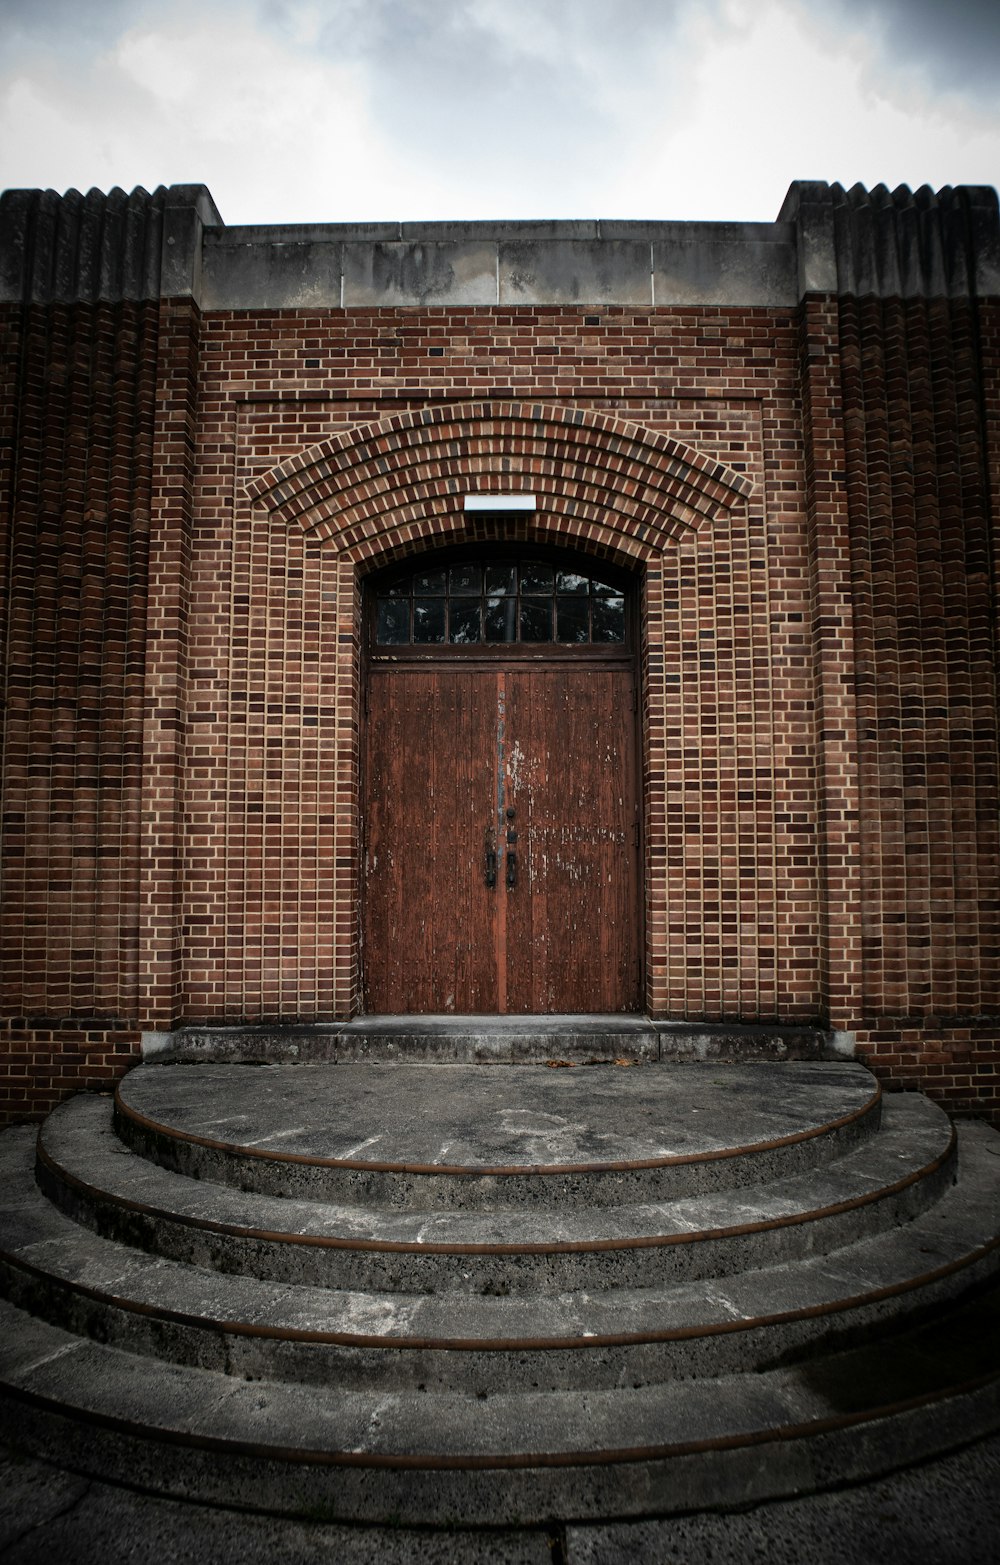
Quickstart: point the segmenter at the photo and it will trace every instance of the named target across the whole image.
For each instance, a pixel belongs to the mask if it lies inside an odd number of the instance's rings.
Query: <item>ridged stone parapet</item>
[[[191,297],[205,310],[554,305],[793,307],[805,293],[819,292],[890,297],[978,297],[1000,293],[1000,225],[995,191],[986,187],[867,189],[796,180],[774,223],[600,221],[452,222],[225,226],[205,186],[178,185],[145,192],[8,191],[0,201],[0,302],[55,302]]]

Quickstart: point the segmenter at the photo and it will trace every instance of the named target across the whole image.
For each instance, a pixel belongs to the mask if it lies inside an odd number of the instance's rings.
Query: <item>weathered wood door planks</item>
[[[632,666],[543,659],[460,666],[441,662],[376,664],[369,670],[366,766],[364,1001],[369,1014],[625,1012],[639,1008],[641,992],[638,801]],[[495,883],[490,885],[489,851],[496,851]]]

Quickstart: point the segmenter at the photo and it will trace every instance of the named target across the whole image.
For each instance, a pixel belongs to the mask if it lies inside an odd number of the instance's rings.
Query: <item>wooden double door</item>
[[[641,1002],[640,838],[637,775],[635,672],[630,659],[561,656],[555,647],[551,658],[492,659],[412,660],[405,655],[368,663],[366,700],[363,959],[365,1008],[369,1014],[605,1013],[638,1010]]]

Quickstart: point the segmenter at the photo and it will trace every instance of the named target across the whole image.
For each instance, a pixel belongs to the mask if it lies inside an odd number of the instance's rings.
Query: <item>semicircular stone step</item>
[[[652,1203],[588,1208],[509,1210],[390,1211],[268,1196],[185,1178],[130,1153],[113,1134],[110,1105],[101,1098],[76,1098],[53,1113],[40,1132],[37,1177],[46,1194],[71,1215],[110,1237],[192,1264],[285,1281],[387,1291],[493,1293],[638,1286],[725,1274],[831,1249],[907,1220],[931,1204],[953,1176],[955,1134],[943,1112],[918,1095],[898,1095],[884,1106],[880,1132],[830,1164],[773,1183]]]
[[[996,1200],[997,1138],[982,1125],[961,1131],[960,1178],[932,1208],[909,1223],[831,1253],[704,1283],[521,1297],[363,1293],[229,1276],[134,1250],[80,1227],[44,1198],[33,1179],[34,1137],[10,1132],[0,1143],[0,1289],[14,1304],[55,1323],[133,1352],[242,1376],[382,1390],[407,1386],[472,1393],[626,1385],[765,1367],[847,1333],[883,1331],[909,1314],[939,1304],[1000,1268],[1000,1203]]]
[[[995,1429],[1000,1378],[1000,1292],[994,1291],[894,1340],[759,1374],[649,1386],[472,1396],[409,1390],[372,1395],[339,1387],[241,1381],[202,1369],[163,1364],[152,1374],[148,1359],[76,1337],[0,1302],[0,1380],[8,1394],[0,1404],[0,1429],[80,1470],[185,1497],[292,1514],[317,1513],[361,1521],[529,1523],[552,1518],[647,1514],[738,1504],[884,1471]]]
[[[881,1094],[873,1077],[860,1065],[811,1062],[733,1066],[624,1064],[549,1070],[539,1066],[317,1064],[284,1066],[204,1065],[141,1066],[126,1075],[115,1096],[119,1136],[135,1151],[177,1172],[264,1193],[402,1209],[593,1205],[663,1199],[772,1180],[831,1160],[878,1129]]]

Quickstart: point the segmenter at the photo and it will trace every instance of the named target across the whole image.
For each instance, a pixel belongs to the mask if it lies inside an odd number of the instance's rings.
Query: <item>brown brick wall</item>
[[[3,1008],[6,1013],[138,1015],[137,919],[139,890],[138,787],[141,774],[149,513],[157,320],[146,305],[35,308],[10,338],[21,385],[17,432],[19,459],[12,496],[7,560],[9,589],[5,679],[3,973]]]
[[[810,298],[799,310],[479,308],[200,314],[190,302],[44,309],[11,312],[6,364],[21,388],[21,444],[13,519],[5,809],[7,1069],[15,1114],[125,1069],[141,1030],[193,1019],[327,1018],[349,1014],[358,996],[359,583],[388,558],[472,535],[460,498],[476,488],[530,488],[544,498],[526,536],[560,540],[633,564],[643,574],[647,1001],[655,1014],[681,1018],[833,1018],[892,1083],[925,1083],[960,1110],[995,1092],[997,923],[995,628],[985,479],[987,449],[996,463],[998,312]]]
[[[140,795],[145,674],[149,515],[153,461],[158,322],[156,306],[127,304],[4,310],[4,362],[11,444],[5,447],[4,563],[5,613],[3,808],[2,1010],[8,1016],[37,1018],[33,1023],[11,1023],[0,1066],[17,1111],[26,1101],[53,1102],[49,1077],[68,1089],[122,1068],[123,1039],[136,1040],[139,1002]],[[73,1017],[98,1018],[84,1032],[74,1029]]]
[[[583,444],[591,465],[577,472],[565,437],[556,452],[561,476],[546,477],[544,453],[526,450],[502,403],[492,404],[510,445],[493,485],[538,489],[556,537],[647,559],[648,596],[657,616],[645,683],[647,725],[648,1002],[657,1015],[814,1017],[820,1009],[814,738],[801,484],[795,322],[773,311],[654,312],[604,311],[597,331],[575,310],[406,312],[408,353],[358,354],[343,341],[369,348],[380,329],[396,341],[384,315],[328,317],[326,339],[290,318],[217,318],[229,366],[258,362],[253,343],[281,346],[287,363],[300,331],[299,352],[336,366],[359,402],[347,404],[272,383],[282,350],[260,363],[261,377],[231,388],[245,401],[232,423],[243,442],[240,466],[251,477],[284,453],[297,454],[316,436],[354,427],[380,410],[438,408],[468,394],[486,368],[520,399],[551,392],[549,363],[560,364],[557,406],[617,416],[671,436],[751,479],[749,502],[720,521],[696,518],[652,554],[642,538],[652,524],[641,515],[617,517],[623,502],[592,432]],[[285,501],[287,522],[301,516],[346,556],[345,592],[354,599],[353,555],[370,559],[397,518],[413,531],[393,548],[421,547],[430,526],[441,542],[462,536],[461,493],[480,486],[488,455],[477,448],[441,472],[438,450],[416,464],[413,483],[451,482],[454,496],[438,495],[429,524],[399,468],[381,475],[381,492],[370,498],[364,487],[328,505],[338,531],[323,516],[323,498]],[[272,686],[281,680],[282,565],[275,565]],[[594,396],[592,384],[628,361],[628,395]],[[262,882],[272,887],[282,879],[282,855],[272,835]],[[350,928],[353,892],[349,878],[338,900],[338,918]],[[423,394],[401,398],[414,369]],[[356,779],[342,777],[341,799],[356,795]],[[576,497],[577,516],[565,515],[564,490]],[[219,912],[204,944],[218,944]],[[278,738],[276,702],[271,703],[272,745]],[[460,418],[441,440],[460,441]],[[599,520],[615,521],[599,538]],[[662,475],[655,503],[665,503]]]
[[[991,518],[988,429],[996,433],[996,357],[987,339],[993,314],[986,310],[982,344],[976,306],[968,301],[844,299],[839,306],[850,515],[861,811],[861,902],[864,920],[860,1047],[887,1081],[924,1084],[950,1106],[998,1110],[995,1061],[1000,1028],[1000,813],[995,565]]]
[[[862,891],[865,921],[862,1014],[867,1017],[970,1018],[1000,1010],[1000,777],[998,769],[996,632],[982,395],[973,307],[968,302],[847,300],[840,307],[844,368],[844,423],[847,434],[862,803]]]
[[[116,1081],[136,1062],[138,1037],[132,1028],[109,1026],[97,1017],[90,1026],[84,1018],[57,1019],[29,1017],[7,1018],[0,1022],[0,1125],[38,1119],[76,1091],[112,1091]]]

